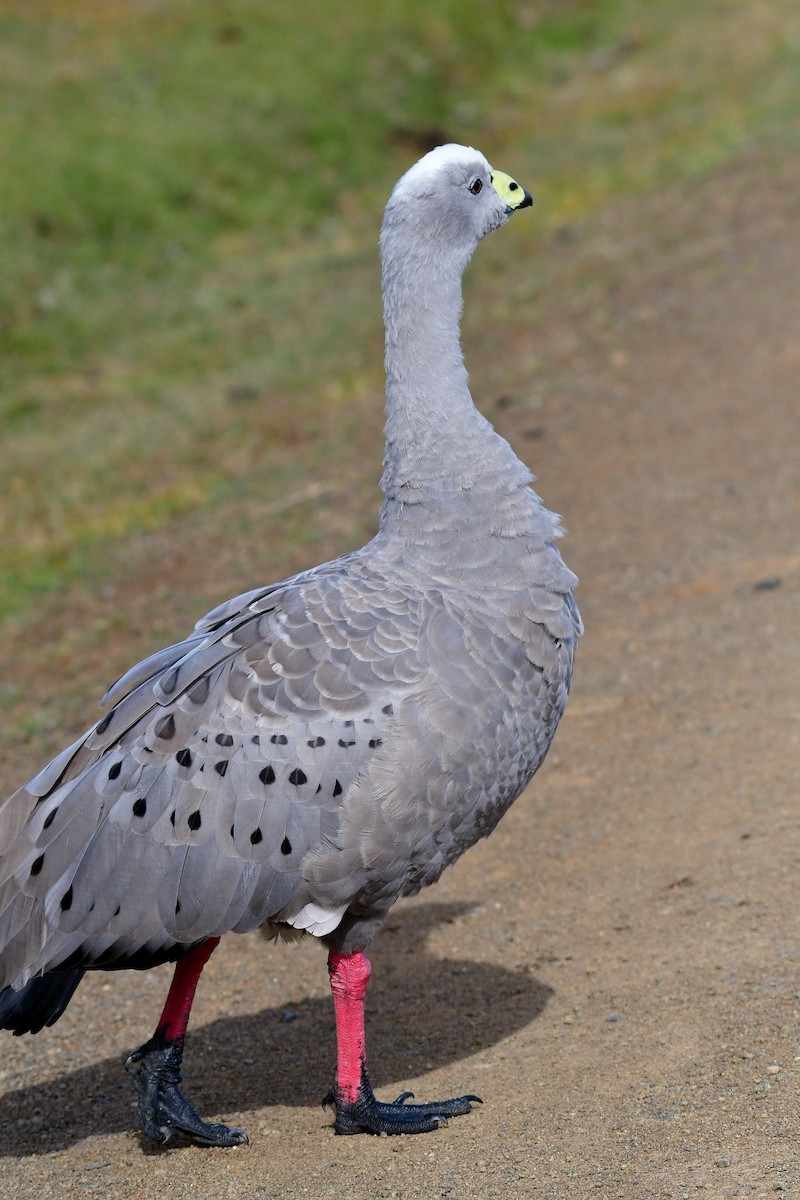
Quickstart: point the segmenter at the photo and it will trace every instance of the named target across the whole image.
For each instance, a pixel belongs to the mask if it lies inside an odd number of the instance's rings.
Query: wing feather
[[[420,658],[408,632],[392,637],[393,612],[382,609],[381,590],[348,569],[351,558],[268,589],[255,589],[209,613],[185,641],[163,649],[126,672],[107,692],[108,713],[0,808],[0,946],[4,946],[1,984],[18,984],[32,971],[79,956],[129,957],[146,945],[158,949],[261,923],[291,905],[307,854],[335,839],[344,798],[380,748],[392,701],[420,677]],[[391,607],[399,613],[413,604],[399,588],[391,590]]]

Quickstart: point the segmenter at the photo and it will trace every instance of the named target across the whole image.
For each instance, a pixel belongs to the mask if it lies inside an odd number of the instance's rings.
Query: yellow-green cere
[[[526,190],[510,176],[504,172],[493,170],[491,180],[494,189],[510,208],[519,208],[527,202],[530,203],[530,197]]]

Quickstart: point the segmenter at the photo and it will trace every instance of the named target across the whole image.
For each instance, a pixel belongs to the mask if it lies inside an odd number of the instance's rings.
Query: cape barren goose
[[[475,1095],[424,1104],[378,1102],[370,1087],[365,1055],[364,1000],[371,967],[364,953],[397,898],[418,892],[495,825],[541,764],[566,704],[580,619],[572,595],[576,580],[555,549],[560,527],[528,485],[533,477],[472,403],[460,345],[461,276],[479,241],[532,203],[528,192],[471,148],[447,144],[422,157],[397,183],[386,209],[381,235],[386,336],[387,411],[383,509],[378,534],[366,547],[284,581],[237,596],[202,618],[192,635],[135,666],[108,691],[103,718],[0,808],[0,1027],[32,1034],[59,1019],[86,969],[144,968],[176,960],[174,977],[154,1036],[126,1060],[137,1081],[141,1124],[149,1137],[165,1143],[176,1128],[203,1144],[233,1145],[247,1139],[241,1130],[204,1122],[178,1088],[190,1005],[203,967],[223,934],[266,925],[305,931],[325,942],[336,1017],[338,1063],[331,1095],[337,1133],[418,1133],[469,1111]]]

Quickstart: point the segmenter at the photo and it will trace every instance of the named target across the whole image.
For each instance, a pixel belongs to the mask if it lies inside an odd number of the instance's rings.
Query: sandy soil
[[[800,694],[800,307],[800,177],[778,164],[747,157],[705,183],[614,211],[547,250],[563,280],[533,343],[505,347],[517,388],[492,410],[494,420],[538,472],[540,492],[568,521],[567,559],[581,575],[580,599],[587,626],[568,715],[542,773],[490,840],[477,847],[430,892],[399,907],[374,947],[368,1025],[373,1082],[383,1097],[410,1086],[421,1099],[477,1090],[485,1105],[434,1134],[413,1138],[335,1138],[320,1102],[333,1068],[333,1024],[322,950],[314,943],[278,949],[255,937],[226,939],[201,984],[187,1053],[186,1089],[203,1113],[246,1127],[252,1144],[232,1151],[205,1151],[178,1141],[164,1152],[142,1145],[120,1060],[150,1034],[167,986],[167,970],[89,978],[62,1023],[38,1038],[3,1041],[0,1110],[1,1193],[6,1196],[324,1198],[411,1197],[661,1198],[800,1195],[800,929],[798,925]]]

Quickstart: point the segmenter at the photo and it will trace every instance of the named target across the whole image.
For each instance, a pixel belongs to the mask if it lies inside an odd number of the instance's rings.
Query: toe
[[[232,1147],[249,1143],[249,1138],[243,1130],[221,1124],[203,1123],[205,1128],[201,1131],[195,1130],[186,1130],[197,1144],[207,1146]]]

